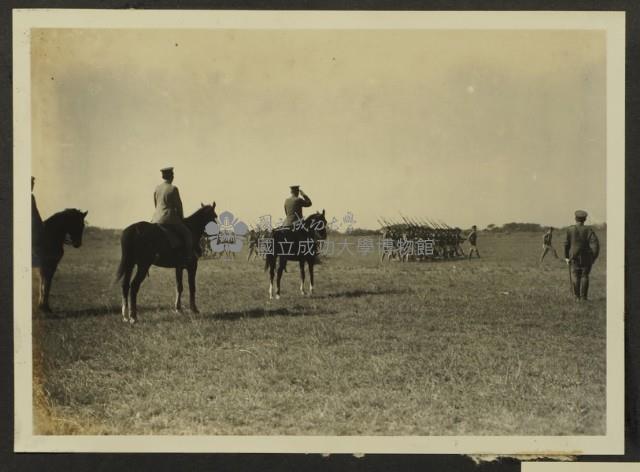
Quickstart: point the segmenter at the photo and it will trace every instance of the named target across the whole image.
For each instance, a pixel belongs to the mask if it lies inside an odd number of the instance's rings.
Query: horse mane
[[[81,210],[76,209],[68,208],[66,209],[55,213],[43,221],[44,224],[50,223],[58,220],[68,216],[72,214],[82,214]]]
[[[189,220],[193,219],[198,216],[202,213],[208,208],[211,208],[212,205],[208,204],[200,207],[189,216],[185,218],[185,220]]]
[[[322,216],[320,212],[319,211],[315,211],[317,212],[311,214],[305,218],[305,223],[313,221],[316,218],[314,217]]]

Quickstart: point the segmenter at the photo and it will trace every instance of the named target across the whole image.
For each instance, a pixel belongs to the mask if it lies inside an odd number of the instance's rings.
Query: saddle
[[[184,246],[184,242],[182,241],[182,237],[176,232],[172,225],[165,225],[156,223],[156,226],[160,228],[169,242],[171,248],[174,249],[181,248]]]

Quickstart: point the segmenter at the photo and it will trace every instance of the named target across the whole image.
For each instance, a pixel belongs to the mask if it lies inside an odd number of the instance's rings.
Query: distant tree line
[[[537,223],[524,223],[510,222],[512,223],[507,223],[501,226],[497,226],[494,224],[489,224],[484,230],[488,232],[502,233],[521,232],[544,232],[550,226],[546,225],[541,225]],[[601,230],[606,230],[606,223],[600,223],[591,225],[593,228]],[[568,226],[563,227],[554,227],[554,229],[559,231],[566,230]]]

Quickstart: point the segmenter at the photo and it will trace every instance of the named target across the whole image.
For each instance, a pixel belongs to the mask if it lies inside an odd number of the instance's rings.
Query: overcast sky
[[[32,48],[33,173],[37,179],[35,194],[43,217],[70,206],[88,210],[90,224],[118,229],[153,215],[153,189],[161,181],[159,168],[172,165],[187,214],[204,202],[217,201],[219,212],[227,209],[249,224],[265,213],[281,218],[289,184],[299,184],[313,200],[312,211],[325,209],[331,218],[352,211],[359,227],[378,228],[377,218],[403,215],[434,218],[462,227],[523,221],[561,226],[571,223],[574,209],[587,209],[593,222],[605,221],[606,110],[604,33],[591,31],[471,31],[131,30],[34,30]]]

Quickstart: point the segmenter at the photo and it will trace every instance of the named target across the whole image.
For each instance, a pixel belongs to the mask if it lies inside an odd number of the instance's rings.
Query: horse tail
[[[128,270],[131,270],[135,263],[134,255],[135,233],[132,227],[128,227],[123,232],[121,236],[121,259],[116,276],[116,282],[122,279]]]

